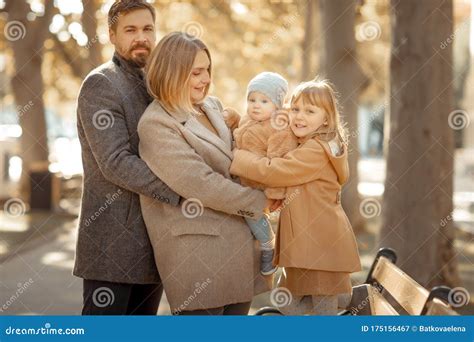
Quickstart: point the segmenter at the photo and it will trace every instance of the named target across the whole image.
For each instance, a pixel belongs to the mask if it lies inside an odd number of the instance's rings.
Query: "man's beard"
[[[130,56],[132,61],[136,64],[141,68],[145,67],[149,56],[149,52],[148,54],[139,53],[141,54],[133,55],[131,54]]]
[[[150,54],[150,50],[151,50],[148,44],[137,43],[132,46],[127,50],[125,55],[127,59],[135,63],[138,67],[143,68],[146,64],[148,60],[148,58]],[[149,52],[147,53],[143,53],[133,54],[134,49],[138,49],[140,48],[145,49]]]

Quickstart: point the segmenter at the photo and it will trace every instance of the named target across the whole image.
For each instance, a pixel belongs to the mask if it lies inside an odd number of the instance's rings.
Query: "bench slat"
[[[370,292],[371,292],[370,296],[371,302],[371,309],[372,315],[398,315],[398,313],[390,304],[377,290],[372,287],[370,287]]]
[[[453,310],[446,304],[438,298],[434,298],[432,302],[428,305],[428,309],[426,315],[450,315],[454,316],[455,315],[459,315],[458,313]]]
[[[420,315],[426,301],[429,295],[428,291],[396,266],[391,261],[384,257],[380,257],[373,273],[372,277],[389,292],[392,297],[411,315]]]

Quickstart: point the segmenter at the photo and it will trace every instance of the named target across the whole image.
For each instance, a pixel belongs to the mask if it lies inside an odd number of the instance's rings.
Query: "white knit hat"
[[[278,107],[276,108],[282,108],[284,100],[288,92],[288,83],[280,74],[272,72],[262,72],[256,76],[249,82],[247,90],[247,99],[251,92],[257,91],[261,93],[270,98],[273,103]]]

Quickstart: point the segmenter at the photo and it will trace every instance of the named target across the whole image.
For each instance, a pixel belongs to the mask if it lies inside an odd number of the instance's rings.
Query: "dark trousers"
[[[232,304],[221,307],[215,308],[197,310],[189,311],[183,311],[176,314],[178,315],[248,315],[249,310],[252,302],[244,302],[242,303]]]
[[[90,280],[83,279],[83,306],[82,315],[156,315],[163,291],[162,284],[136,284],[116,283],[104,281]]]

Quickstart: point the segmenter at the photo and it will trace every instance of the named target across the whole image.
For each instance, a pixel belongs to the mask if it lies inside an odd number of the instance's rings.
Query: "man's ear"
[[[110,42],[114,45],[115,45],[116,39],[116,35],[113,29],[109,28],[109,36]]]

